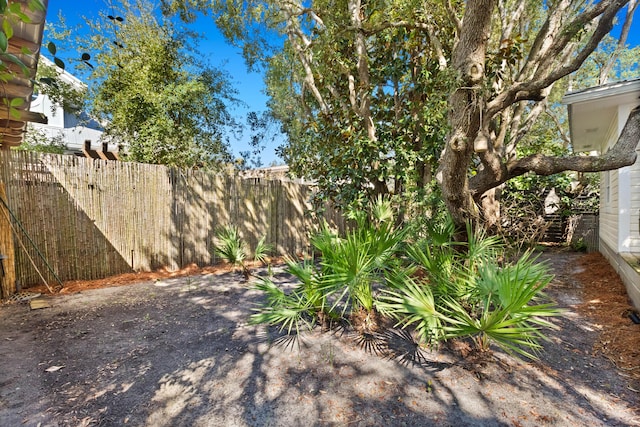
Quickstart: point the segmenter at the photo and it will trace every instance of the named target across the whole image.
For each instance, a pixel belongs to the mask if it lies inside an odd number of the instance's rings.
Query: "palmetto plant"
[[[393,213],[390,202],[379,198],[372,206],[370,216],[362,212],[352,213],[351,217],[357,224],[346,232],[343,238],[332,233],[325,225],[319,234],[312,239],[312,244],[322,255],[322,273],[321,285],[324,292],[331,296],[332,310],[339,311],[344,317],[348,312],[358,314],[357,319],[352,315],[352,321],[357,321],[361,324],[356,326],[361,332],[374,332],[378,326],[375,307],[376,303],[375,292],[376,287],[386,287],[390,272],[400,268],[396,255],[404,236],[403,231],[395,229]]]
[[[246,245],[239,232],[237,226],[227,226],[227,227],[220,228],[216,234],[217,242],[214,246],[215,254],[230,264],[235,267],[240,267],[244,268],[244,262],[247,256]]]
[[[257,286],[267,294],[267,301],[251,319],[258,323],[279,323],[288,331],[299,331],[298,324],[309,326],[317,318],[334,320],[338,317],[348,318],[353,313],[363,314],[361,318],[365,332],[376,328],[375,297],[375,287],[385,287],[389,272],[401,267],[395,257],[398,248],[403,239],[403,232],[394,228],[392,210],[389,202],[380,199],[372,206],[371,215],[361,212],[352,213],[351,217],[356,224],[342,237],[332,231],[325,223],[311,241],[315,249],[323,255],[318,268],[305,264],[301,268],[289,259],[288,270],[302,282],[293,292],[286,294],[271,283],[264,281]]]
[[[552,278],[545,266],[536,262],[536,258],[527,253],[511,264],[505,262],[500,240],[469,229],[466,243],[454,242],[452,222],[434,228],[426,239],[411,244],[404,242],[405,233],[395,228],[388,203],[379,199],[369,213],[357,212],[349,216],[356,224],[341,237],[325,224],[312,239],[312,244],[322,255],[319,265],[307,262],[300,264],[288,259],[288,271],[299,279],[300,283],[292,292],[286,293],[266,278],[256,286],[266,294],[266,301],[251,318],[253,323],[278,324],[289,333],[299,331],[301,327],[313,327],[319,320],[349,318],[356,330],[366,336],[377,333],[383,315],[395,319],[397,326],[414,329],[425,345],[436,345],[442,341],[455,338],[471,339],[479,350],[487,350],[492,343],[508,351],[532,358],[541,347],[542,328],[554,326],[547,318],[561,313],[549,303],[541,302],[543,291]]]
[[[435,344],[442,340],[454,338],[471,338],[479,350],[486,350],[492,342],[507,351],[533,358],[540,347],[539,341],[544,337],[540,328],[553,326],[546,318],[562,313],[550,304],[539,302],[543,290],[552,279],[544,265],[536,263],[536,259],[526,254],[512,264],[502,265],[501,246],[497,239],[470,233],[465,249],[458,248],[454,249],[449,245],[413,245],[407,252],[422,274],[407,280],[397,280],[394,288],[386,290],[379,306],[382,312],[395,318],[401,327],[413,326],[426,344]]]
[[[392,288],[385,289],[378,305],[379,310],[384,314],[394,318],[397,322],[397,326],[414,328],[422,342],[430,346],[436,345],[445,338],[442,322],[443,317],[439,311],[431,286],[408,276],[397,275],[391,279]]]
[[[512,264],[502,267],[494,263],[488,263],[482,266],[472,282],[473,294],[471,299],[473,310],[450,298],[444,298],[441,311],[446,324],[444,328],[446,338],[463,337],[471,337],[479,349],[486,350],[492,342],[508,352],[514,352],[530,358],[536,358],[535,353],[541,349],[540,340],[545,338],[540,328],[554,328],[553,324],[547,319],[561,314],[561,310],[548,303],[541,302],[544,288],[550,283],[552,277],[545,266],[536,262],[529,252]]]
[[[299,334],[301,327],[311,329],[319,319],[322,323],[339,317],[331,311],[327,304],[327,295],[323,292],[318,271],[311,259],[300,263],[290,258],[285,258],[287,265],[286,271],[297,278],[300,282],[290,293],[286,293],[283,289],[279,287],[269,278],[263,278],[255,285],[256,289],[263,291],[266,297],[265,301],[256,309],[249,321],[253,324],[264,324],[278,325],[289,334],[294,332]]]
[[[238,228],[235,226],[228,226],[219,229],[216,234],[217,243],[214,246],[214,253],[235,268],[240,268],[244,276],[248,279],[250,272],[245,263],[248,256],[247,245],[240,235]],[[266,236],[263,236],[258,242],[254,251],[254,260],[266,265],[269,255],[273,250],[273,246],[266,243]]]
[[[266,236],[263,236],[258,242],[255,248],[254,253],[254,260],[263,264],[267,264],[269,259],[269,255],[272,253],[274,248],[273,245],[266,243]]]

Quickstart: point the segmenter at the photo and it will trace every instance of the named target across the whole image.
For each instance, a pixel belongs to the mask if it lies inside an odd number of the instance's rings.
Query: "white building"
[[[103,129],[98,122],[83,112],[77,113],[65,112],[61,105],[55,103],[46,95],[35,91],[31,102],[30,111],[44,114],[48,120],[47,124],[34,123],[30,124],[34,129],[43,133],[50,139],[61,139],[67,148],[66,154],[72,154],[94,158],[100,158],[114,160],[118,158],[118,147],[113,144],[108,144],[102,141]],[[61,80],[77,87],[87,87],[83,82],[71,74],[56,67]],[[44,65],[55,67],[54,63],[42,56],[41,61]]]
[[[602,172],[600,188],[599,251],[605,256],[620,275],[635,306],[640,309],[640,154],[634,165],[615,170]],[[605,153],[616,143],[632,110],[640,104],[640,79],[612,83],[567,94],[562,101],[568,105],[572,144],[575,152],[586,152],[595,151]],[[636,145],[636,154],[640,151]]]

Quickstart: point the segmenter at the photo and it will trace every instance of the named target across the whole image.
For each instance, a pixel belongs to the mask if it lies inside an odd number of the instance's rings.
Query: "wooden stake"
[[[16,292],[15,255],[13,236],[11,230],[11,224],[7,210],[3,205],[0,205],[0,210],[5,214],[0,217],[0,254],[6,256],[5,260],[0,260],[0,262],[3,262],[4,276],[0,278],[1,291],[3,299],[8,297]],[[4,184],[0,182],[0,198],[6,201],[6,196]]]
[[[9,222],[11,230],[12,230],[20,245],[36,271],[51,294],[55,291],[50,287],[48,283],[37,267],[35,263],[32,258],[28,252],[17,231],[11,222],[8,212],[5,210],[3,210],[7,222]],[[14,293],[15,291],[15,282],[14,284]]]

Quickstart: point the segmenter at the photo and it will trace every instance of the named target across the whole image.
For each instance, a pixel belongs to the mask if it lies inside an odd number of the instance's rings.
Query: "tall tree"
[[[224,72],[204,64],[191,52],[189,42],[197,35],[177,30],[171,21],[160,18],[151,3],[141,0],[133,4],[123,0],[121,9],[110,15],[103,14],[101,21],[90,23],[93,35],[84,50],[97,52],[91,62],[94,67],[90,77],[93,81],[93,112],[105,122],[107,137],[128,145],[130,158],[135,161],[183,166],[213,166],[231,159],[224,137],[225,127],[234,125],[228,110],[229,103],[235,102],[234,93]]]
[[[485,206],[485,221],[497,215],[492,191],[507,180],[531,171],[544,176],[570,170],[586,172],[618,168],[633,163],[640,129],[640,110],[633,113],[617,147],[604,156],[572,157],[535,154],[520,156],[517,149],[547,107],[547,99],[555,83],[579,69],[613,27],[616,16],[630,0],[581,1],[565,0],[542,4],[532,0],[482,0],[427,2],[364,2],[360,0],[316,1],[311,2],[272,0],[210,2],[201,0],[164,0],[165,9],[188,16],[196,8],[214,12],[217,22],[229,38],[244,45],[250,64],[258,60],[268,38],[256,38],[255,26],[275,30],[287,38],[283,48],[265,62],[269,68],[269,86],[273,99],[273,112],[291,121],[284,124],[290,135],[303,136],[305,155],[296,150],[297,140],[289,146],[289,158],[339,171],[326,186],[360,180],[362,187],[383,190],[386,176],[379,171],[400,163],[401,152],[414,159],[425,159],[421,150],[397,149],[395,137],[400,133],[416,147],[444,148],[437,164],[437,176],[446,205],[458,226],[480,217],[480,206]],[[444,119],[434,124],[444,135],[421,125],[446,110]],[[446,99],[446,109],[429,105],[433,100]],[[626,16],[632,17],[635,5],[631,3]]]
[[[422,30],[381,26],[365,38],[380,40],[370,44],[356,38],[344,40],[343,29],[352,25],[355,18],[349,15],[333,17],[328,13],[322,38],[309,42],[309,47],[302,50],[295,47],[301,43],[291,29],[284,50],[269,59],[267,74],[267,89],[271,99],[269,104],[273,113],[282,122],[290,141],[282,149],[283,157],[296,173],[316,180],[326,195],[346,204],[356,201],[369,193],[384,193],[401,194],[413,190],[423,193],[430,182],[446,130],[446,98],[451,77],[431,54],[426,55],[424,46],[429,44],[428,34]],[[305,55],[302,66],[293,69],[290,64]],[[365,43],[355,56],[352,50],[353,44]],[[322,10],[329,12],[332,6],[327,2]],[[313,72],[303,64],[313,64]]]
[[[367,9],[358,2],[343,0],[338,2],[318,1],[310,8],[296,2],[243,3],[214,4],[218,24],[227,37],[243,45],[249,65],[265,65],[270,111],[281,123],[289,141],[278,150],[295,174],[316,180],[323,195],[345,204],[361,201],[367,194],[419,192],[427,193],[446,131],[446,101],[452,77],[443,58],[451,53],[429,36],[436,29],[445,39],[453,35],[445,9],[440,7],[433,22],[426,22],[428,12],[417,1],[380,3]],[[210,4],[206,2],[167,2],[169,11],[181,11],[187,19],[196,6],[209,11]],[[285,38],[272,38],[266,31],[254,31],[257,25],[264,25]],[[269,49],[269,42],[276,40],[277,50]],[[388,16],[398,20],[393,26],[387,23]]]
[[[447,206],[458,224],[477,216],[476,203],[501,183],[530,171],[542,175],[548,175],[570,170],[583,172],[613,169],[633,163],[640,130],[640,110],[633,114],[617,148],[603,157],[560,157],[535,154],[518,158],[516,149],[537,119],[545,111],[547,98],[553,85],[562,78],[578,70],[612,28],[616,15],[628,1],[616,0],[588,3],[565,0],[532,9],[532,3],[524,1],[475,0],[468,2],[459,27],[452,59],[452,66],[460,77],[459,87],[451,94],[449,121],[451,130],[440,164],[441,183]],[[518,24],[525,22],[532,27],[526,32],[533,37],[526,42],[517,39]],[[466,170],[475,158],[481,163],[476,175],[470,176],[456,171]],[[479,143],[486,143],[486,147],[478,147]],[[541,18],[532,21],[531,16]]]

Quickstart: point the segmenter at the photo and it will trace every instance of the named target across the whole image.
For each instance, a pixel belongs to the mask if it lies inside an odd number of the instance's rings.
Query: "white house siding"
[[[600,173],[600,192],[599,225],[599,238],[608,246],[612,248],[618,248],[618,175],[617,171],[608,171]],[[606,143],[600,149],[602,153],[614,144],[618,136],[617,120],[613,120],[608,129],[606,135]]]
[[[634,165],[610,172],[611,182],[611,203],[601,215],[600,233],[607,235],[600,242],[600,251],[609,261],[624,282],[629,296],[636,308],[640,308],[640,188],[640,159],[637,159]],[[636,104],[625,104],[618,107],[617,118],[618,131],[616,137],[608,139],[608,149],[617,141],[617,137],[621,132],[631,111]],[[636,152],[640,156],[640,150],[636,147]],[[601,191],[601,207],[603,203]],[[602,185],[607,186],[603,181]]]
[[[65,116],[62,107],[59,106],[52,103],[49,97],[40,93],[36,98],[31,101],[30,111],[41,113],[47,116],[48,121],[48,125],[41,125],[45,127],[55,128],[59,129],[64,128],[64,124]]]
[[[601,173],[599,249],[620,275],[636,308],[640,308],[640,159],[634,165],[618,170]],[[569,107],[572,137],[578,150],[586,152],[589,147],[598,147],[600,152],[604,153],[616,143],[632,109],[640,103],[640,78],[587,89],[566,95],[563,100]],[[636,147],[636,152],[640,156],[640,151]]]
[[[631,167],[626,167],[618,170],[618,180],[617,184],[618,190],[618,242],[617,247],[619,252],[629,252],[630,250],[631,233],[630,229],[631,221],[631,182],[630,178],[631,172]]]
[[[618,175],[617,171],[610,171],[601,175],[601,189],[600,194],[603,195],[607,192],[607,184],[609,193],[608,200],[606,196],[600,198],[600,218],[599,233],[600,239],[613,248],[617,248],[618,244],[618,190]]]
[[[618,223],[618,252],[624,253],[633,251],[633,246],[637,245],[637,234],[633,235],[631,230],[632,220],[635,216],[633,212],[637,212],[637,207],[633,205],[632,199],[633,191],[633,182],[632,178],[633,172],[637,169],[638,161],[634,165],[620,169],[618,172],[618,185],[619,195],[618,210],[619,214]],[[624,127],[632,109],[637,105],[635,104],[623,104],[618,107],[617,118],[617,125],[618,131],[614,143],[616,142]],[[635,181],[636,186],[639,183]]]
[[[618,253],[640,252],[640,232],[638,224],[640,220],[640,160],[633,165],[614,171],[605,172],[601,174],[600,208],[600,237],[608,247]],[[619,106],[615,117],[606,139],[605,151],[612,147],[617,141],[629,115],[635,104],[625,104]],[[640,150],[635,150],[640,154]]]
[[[52,102],[50,98],[46,95],[39,93],[31,102],[30,111],[42,113],[47,116],[48,124],[43,124],[33,123],[32,126],[36,129],[43,131],[50,139],[62,137],[64,143],[67,147],[70,153],[81,153],[84,147],[86,141],[91,141],[91,149],[102,151],[102,141],[100,141],[103,132],[102,127],[85,113],[81,113],[79,117],[73,114],[66,113],[61,106]],[[78,87],[85,86],[80,80],[66,72],[61,72],[60,77],[64,82],[72,84]],[[41,59],[47,66],[53,66],[54,64],[43,56]],[[117,151],[116,145],[108,145],[108,151]]]
[[[630,183],[630,214],[629,237],[629,251],[635,253],[640,253],[640,150],[636,148],[636,153],[638,157],[635,164],[631,167],[629,173]]]
[[[620,276],[627,290],[627,293],[633,304],[636,308],[640,310],[640,260],[630,254],[622,255],[618,253],[610,247],[601,239],[599,247],[599,251],[607,259],[614,269]]]

